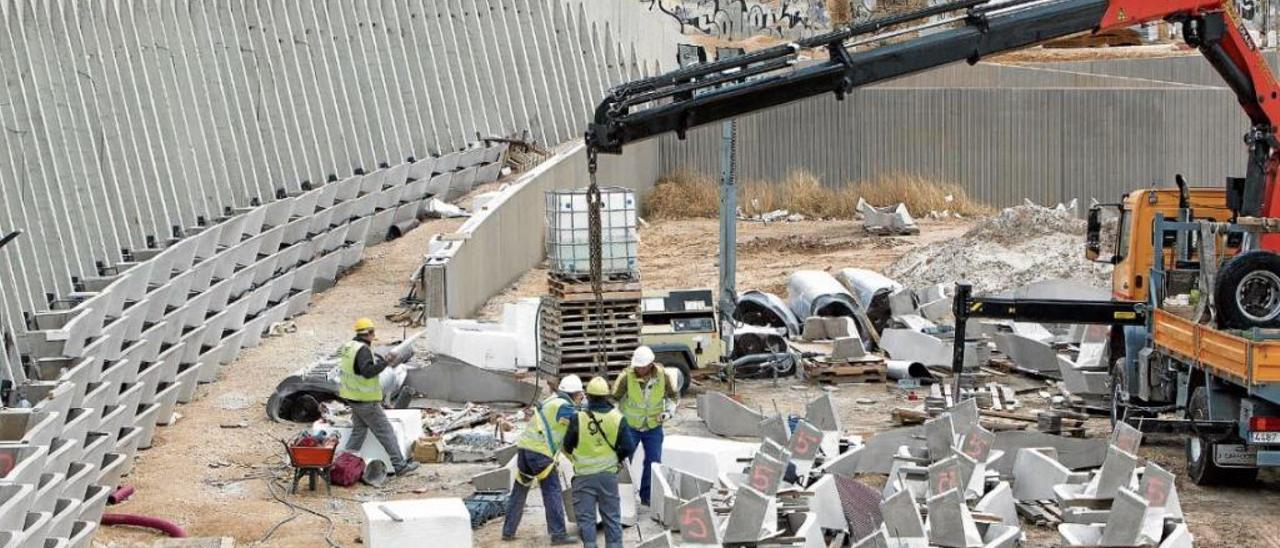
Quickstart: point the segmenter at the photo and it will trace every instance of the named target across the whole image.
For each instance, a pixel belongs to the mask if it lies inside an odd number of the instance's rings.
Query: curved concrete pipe
[[[919,362],[915,362],[903,360],[886,360],[887,370],[887,374],[889,378],[895,380],[908,379],[933,380],[934,378],[932,374],[925,365]]]

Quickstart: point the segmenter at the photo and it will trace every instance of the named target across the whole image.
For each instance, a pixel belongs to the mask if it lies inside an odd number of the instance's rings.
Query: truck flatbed
[[[1153,334],[1155,347],[1164,353],[1206,370],[1218,377],[1254,392],[1257,386],[1280,382],[1280,340],[1254,340],[1194,322],[1165,309],[1156,309],[1153,316]]]

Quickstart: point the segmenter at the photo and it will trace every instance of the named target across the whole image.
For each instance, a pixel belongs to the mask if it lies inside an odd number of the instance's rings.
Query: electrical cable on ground
[[[326,515],[317,511],[295,504],[281,497],[276,490],[278,477],[266,479],[268,491],[275,500],[291,508],[295,513],[295,515],[287,518],[269,531],[268,537],[280,526],[290,521],[296,516],[299,511],[311,514],[320,517],[326,521],[327,527],[324,538],[326,543],[334,548],[343,548],[332,539],[332,536],[335,526],[333,519]]]

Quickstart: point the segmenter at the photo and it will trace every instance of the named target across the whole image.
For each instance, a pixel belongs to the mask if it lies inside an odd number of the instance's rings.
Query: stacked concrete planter
[[[214,381],[242,348],[256,346],[271,325],[304,312],[312,293],[332,286],[342,274],[360,261],[364,247],[417,227],[433,181],[449,180],[446,195],[462,195],[474,185],[494,181],[499,176],[506,145],[493,145],[396,166],[334,182],[256,207],[233,211],[216,222],[186,229],[185,237],[132,253],[131,261],[102,267],[102,276],[82,280],[77,292],[62,296],[63,308],[31,316],[31,330],[18,337],[28,380],[16,389],[33,407],[0,411],[0,464],[0,497],[0,546],[87,546],[109,495],[131,468],[137,450],[151,447],[156,426],[171,423],[176,405],[192,400],[197,383]]]

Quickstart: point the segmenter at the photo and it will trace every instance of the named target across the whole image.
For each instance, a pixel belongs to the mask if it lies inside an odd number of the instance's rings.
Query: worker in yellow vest
[[[630,366],[617,377],[613,389],[614,398],[618,401],[627,423],[635,432],[639,444],[644,450],[644,460],[641,474],[640,497],[642,505],[648,506],[650,502],[651,472],[653,463],[661,462],[664,436],[663,424],[674,415],[678,398],[678,388],[662,365],[655,363],[655,354],[649,346],[640,346],[634,351]]]
[[[513,541],[520,523],[529,490],[535,486],[540,488],[551,545],[577,544],[567,533],[561,483],[556,472],[556,456],[560,452],[566,432],[585,397],[583,383],[577,375],[568,375],[559,382],[557,392],[535,407],[523,433],[517,441],[517,473],[510,496],[507,501],[502,534],[502,541]]]
[[[383,396],[380,374],[389,365],[370,348],[375,336],[375,325],[369,318],[360,318],[354,323],[355,337],[343,345],[339,351],[340,380],[339,397],[347,403],[352,413],[352,431],[345,447],[348,452],[359,452],[370,429],[390,458],[394,475],[400,476],[410,473],[420,465],[415,461],[407,461],[401,451],[395,434],[382,406]]]
[[[621,414],[610,402],[610,387],[603,377],[595,377],[587,384],[587,407],[578,412],[565,434],[564,449],[574,464],[574,475],[572,489],[573,506],[581,541],[586,548],[595,548],[597,544],[597,510],[603,524],[607,548],[622,548],[621,508],[618,474],[626,458],[634,449],[633,433]]]

